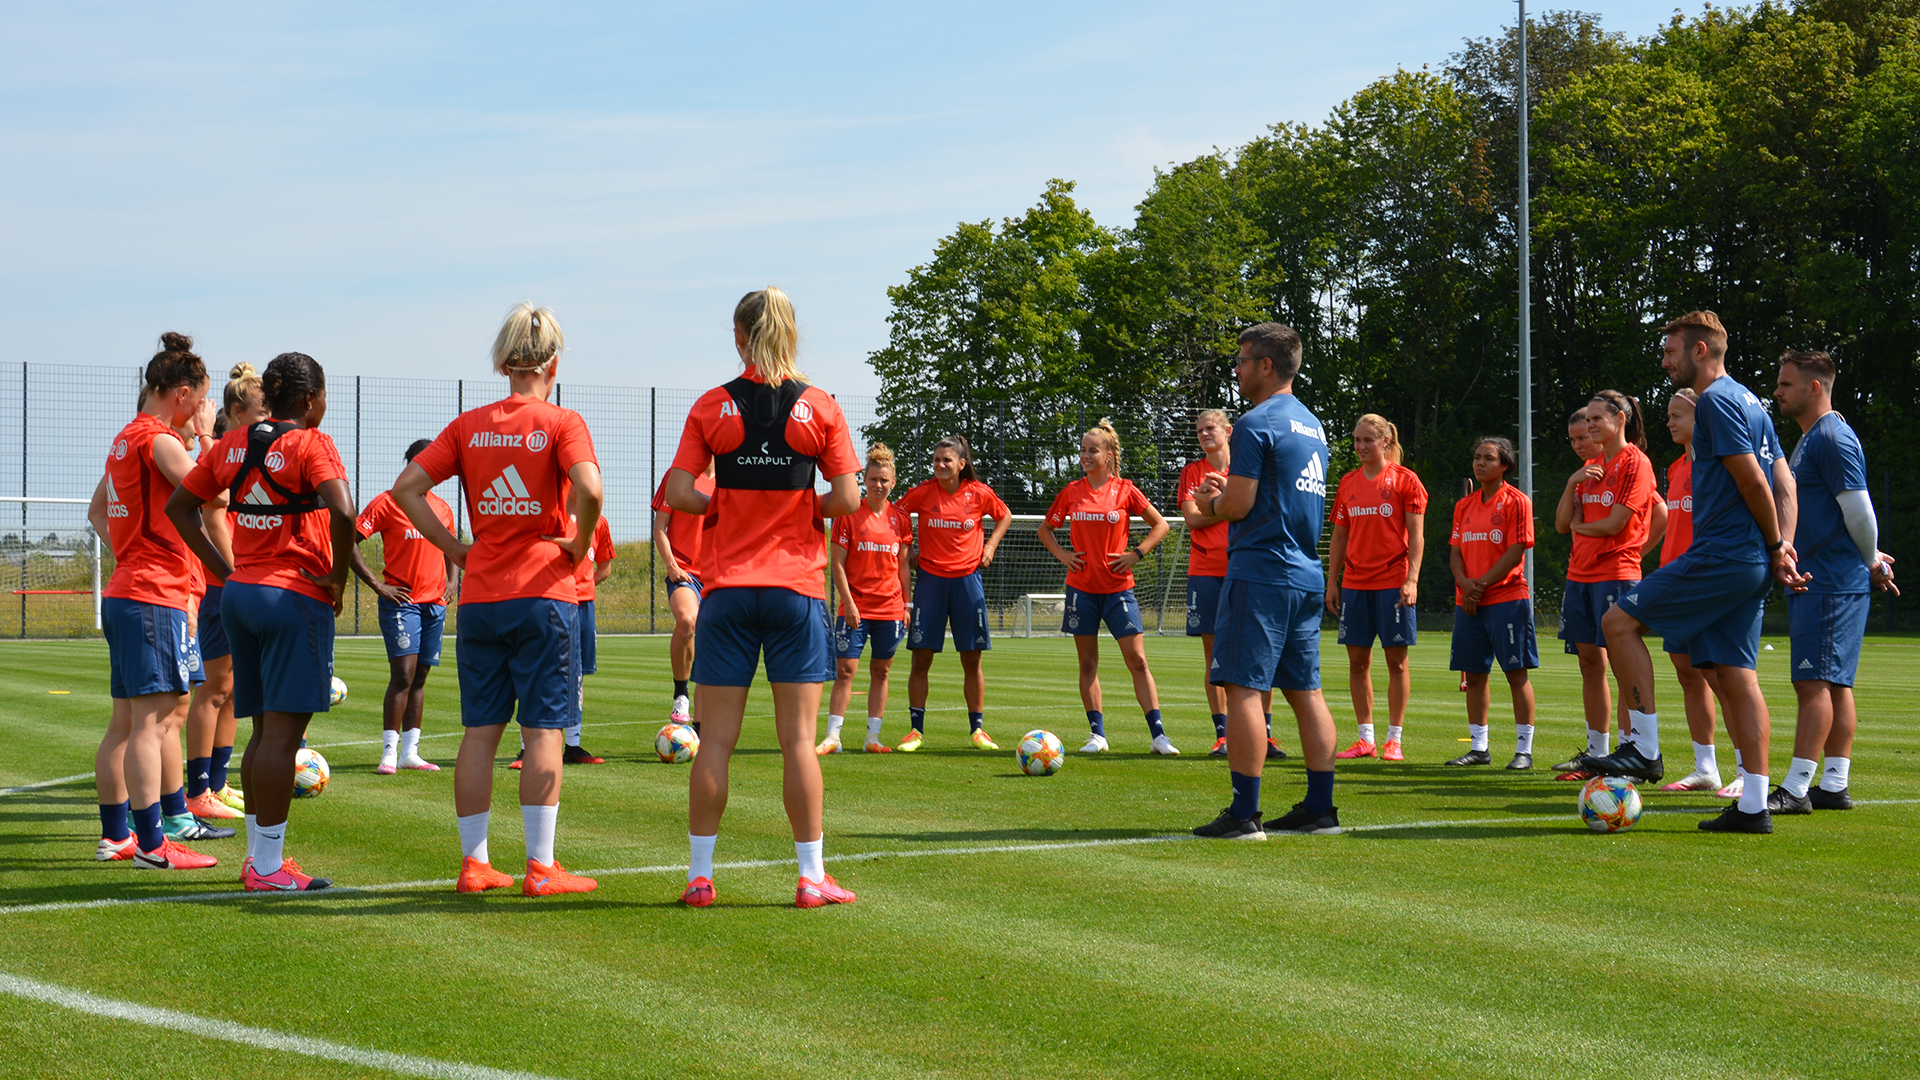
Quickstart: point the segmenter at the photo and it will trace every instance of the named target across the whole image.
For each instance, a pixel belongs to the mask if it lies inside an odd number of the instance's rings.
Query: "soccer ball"
[[[330,771],[327,761],[317,750],[302,748],[295,754],[294,795],[301,798],[318,797],[327,787],[330,780]]]
[[[339,677],[335,676],[331,680],[329,699],[329,707],[340,705],[346,698],[348,694],[348,687]]]
[[[1050,776],[1060,769],[1065,759],[1064,749],[1059,739],[1048,731],[1037,729],[1027,733],[1018,745],[1015,755],[1018,764],[1022,771],[1031,776]]]
[[[655,741],[655,749],[662,762],[680,764],[691,762],[697,755],[700,742],[698,734],[688,725],[679,723],[668,723],[657,733]]]
[[[1643,804],[1638,792],[1629,780],[1619,777],[1595,777],[1586,782],[1580,793],[1579,806],[1582,819],[1591,830],[1598,832],[1610,833],[1623,831],[1633,826],[1643,815]]]

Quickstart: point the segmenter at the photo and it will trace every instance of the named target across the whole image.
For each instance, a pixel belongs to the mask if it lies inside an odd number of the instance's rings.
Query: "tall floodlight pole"
[[[1534,496],[1533,472],[1530,313],[1530,239],[1528,137],[1529,94],[1525,0],[1517,0],[1519,9],[1517,97],[1518,111],[1518,231],[1519,245],[1518,268],[1519,294],[1519,486],[1531,501]],[[1531,595],[1534,583],[1534,555],[1530,547],[1525,554],[1525,577]]]

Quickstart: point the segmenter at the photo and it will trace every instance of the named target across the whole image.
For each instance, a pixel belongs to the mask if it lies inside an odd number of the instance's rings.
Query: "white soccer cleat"
[[[1167,756],[1177,756],[1180,752],[1164,733],[1153,738],[1151,745],[1151,752],[1156,755]]]
[[[397,752],[383,754],[375,770],[378,775],[394,775],[397,770]]]
[[[836,735],[831,735],[817,745],[815,751],[817,755],[822,756],[841,753],[843,749],[842,739]]]
[[[1660,790],[1670,792],[1715,791],[1722,786],[1721,778],[1717,771],[1708,771],[1698,768],[1680,780],[1662,786]]]
[[[1736,800],[1742,797],[1744,789],[1744,777],[1738,775],[1724,787],[1715,792],[1715,797],[1723,799],[1731,799]]]
[[[691,721],[690,710],[690,705],[688,697],[681,695],[674,698],[669,719],[674,722],[684,724]]]
[[[1108,742],[1103,735],[1090,735],[1088,741],[1079,749],[1081,753],[1093,753],[1106,752],[1109,748]]]
[[[431,772],[441,771],[441,767],[436,764],[421,758],[416,752],[397,763],[400,769]]]

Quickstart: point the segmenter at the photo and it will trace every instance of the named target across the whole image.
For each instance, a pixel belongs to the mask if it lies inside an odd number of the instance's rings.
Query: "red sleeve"
[[[437,496],[429,492],[428,497],[431,507],[445,528],[451,533],[455,533],[455,515],[451,506]]]
[[[1636,449],[1622,478],[1622,499],[1634,513],[1638,513],[1648,509],[1656,492],[1650,460]]]
[[[1073,484],[1071,482],[1058,493],[1057,493],[1048,510],[1045,521],[1050,528],[1059,528],[1067,519],[1068,512],[1067,503],[1069,493],[1072,489]]]
[[[436,486],[460,472],[460,420],[456,417],[414,460],[429,476]]]
[[[1405,511],[1409,513],[1423,513],[1427,510],[1429,499],[1428,493],[1416,474],[1408,469],[1407,476],[1411,482],[1411,487],[1406,496],[1405,505]]]
[[[383,492],[373,498],[364,508],[356,524],[357,539],[364,540],[381,531],[385,508],[393,503],[389,493]]]
[[[596,561],[604,563],[609,562],[617,557],[617,553],[611,538],[610,525],[604,516],[598,519],[595,532],[594,553]]]
[[[1349,519],[1346,509],[1345,491],[1351,474],[1342,478],[1336,490],[1331,521],[1334,526],[1349,526]]]
[[[571,410],[561,410],[562,416],[554,438],[556,459],[563,473],[568,473],[574,465],[582,463],[598,464],[589,429],[581,415]]]
[[[1453,512],[1452,521],[1452,529],[1449,542],[1450,546],[1458,547],[1462,546],[1460,534],[1461,530],[1461,520],[1467,499],[1464,498],[1456,502]]]
[[[728,418],[719,416],[721,402],[732,400],[723,388],[715,388],[702,396],[689,412],[680,442],[671,465],[699,478],[720,448],[716,440],[726,441],[728,437],[719,430]],[[731,434],[731,449],[738,446],[743,430],[737,416],[731,425],[736,431]]]
[[[844,548],[850,549],[852,545],[852,532],[851,528],[852,514],[834,520],[831,536],[832,543]]]
[[[224,489],[208,462],[202,461],[194,466],[183,479],[181,486],[204,500],[216,499]]]
[[[1535,547],[1535,526],[1530,502],[1525,497],[1517,493],[1514,502],[1514,512],[1518,518],[1524,545],[1528,548]]]
[[[993,518],[996,522],[1007,519],[1010,515],[1010,511],[1006,503],[989,487],[982,483],[982,487],[991,501],[984,515]]]
[[[862,464],[853,447],[850,432],[842,410],[833,397],[816,387],[810,387],[801,397],[812,407],[812,423],[802,426],[813,429],[807,433],[821,441],[814,452],[822,477],[831,478],[857,472]],[[790,427],[797,421],[789,419]]]
[[[896,506],[891,511],[896,537],[900,542],[911,545],[914,541],[911,519]]]
[[[1131,489],[1128,504],[1128,510],[1135,516],[1144,518],[1146,511],[1156,509],[1140,489],[1129,482]]]
[[[921,507],[921,493],[925,486],[924,482],[908,491],[902,499],[895,504],[895,508],[904,516],[917,512]]]

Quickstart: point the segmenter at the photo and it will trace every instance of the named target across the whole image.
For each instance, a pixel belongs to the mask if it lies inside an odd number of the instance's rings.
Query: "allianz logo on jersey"
[[[120,499],[110,477],[107,481],[107,502],[106,515],[110,518],[124,518],[130,516],[130,510]]]
[[[1391,503],[1383,503],[1376,506],[1353,506],[1348,508],[1346,512],[1349,517],[1379,516],[1384,517],[1390,517],[1394,511]]]
[[[1598,504],[1611,507],[1614,501],[1614,493],[1610,491],[1604,491],[1596,494],[1592,493],[1582,495],[1582,504]]]
[[[1497,529],[1488,532],[1476,532],[1468,531],[1460,534],[1460,541],[1465,542],[1483,542],[1502,543],[1504,539],[1502,531]]]
[[[268,530],[280,527],[284,520],[282,516],[241,512],[232,515],[234,522],[241,528],[260,530]],[[242,505],[270,506],[274,503],[271,496],[257,479],[241,500]]]
[[[532,452],[540,452],[547,448],[549,437],[543,429],[524,434],[484,431],[476,432],[469,438],[469,448],[508,448],[525,449]]]
[[[1326,474],[1319,457],[1316,453],[1309,457],[1307,464],[1295,481],[1294,485],[1297,490],[1324,498],[1326,493]],[[1295,426],[1300,427],[1296,421]]]
[[[1119,510],[1110,510],[1108,511],[1074,511],[1069,516],[1072,521],[1117,523],[1122,519]]]
[[[879,553],[893,555],[898,555],[899,547],[898,543],[880,543],[869,541],[859,541],[855,546],[855,551],[860,552]]]
[[[956,529],[964,531],[973,529],[976,523],[972,518],[961,520],[954,520],[931,517],[922,523],[933,528]]]
[[[403,538],[407,540],[424,540],[423,534],[415,528],[409,527],[404,530]]]
[[[541,514],[543,510],[541,503],[530,498],[530,492],[514,465],[508,465],[475,502],[475,513],[502,516],[531,516]]]
[[[1293,433],[1316,439],[1324,444],[1326,440],[1322,428],[1305,425],[1296,420],[1289,419],[1290,426]]]

